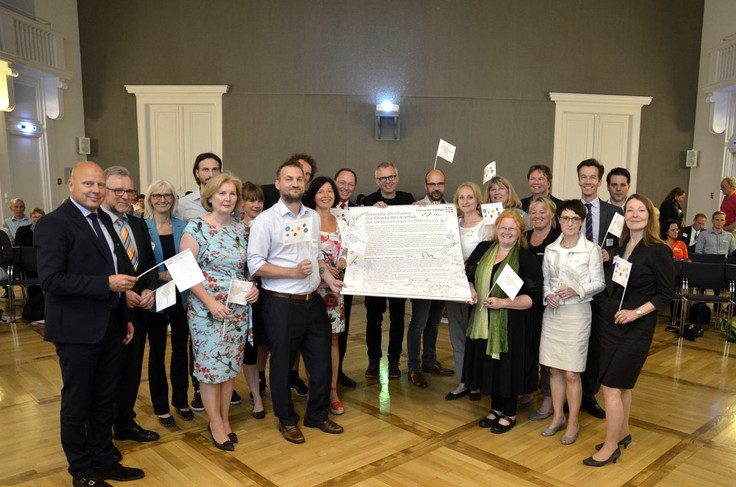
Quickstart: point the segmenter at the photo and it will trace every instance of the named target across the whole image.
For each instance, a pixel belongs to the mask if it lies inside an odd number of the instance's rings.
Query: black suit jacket
[[[99,342],[104,337],[112,312],[121,313],[121,326],[125,326],[124,299],[120,299],[119,295],[110,291],[108,277],[111,273],[103,245],[82,213],[68,198],[61,206],[41,219],[36,225],[34,233],[34,245],[37,251],[38,271],[42,287],[46,294],[45,325],[45,340],[57,343],[93,344]],[[120,264],[129,261],[110,219],[102,210],[98,210],[98,219],[113,239],[116,258]],[[117,305],[117,309],[112,309],[113,304]]]
[[[147,226],[144,220],[134,216],[128,215],[127,218],[132,231],[138,254],[138,268],[134,269],[127,255],[123,261],[118,260],[118,271],[122,274],[126,274],[136,276],[153,267],[156,263]],[[155,290],[157,286],[157,272],[151,271],[140,279],[134,286],[133,290],[140,295],[144,289]]]
[[[15,241],[15,245],[20,247],[25,246],[33,246],[33,230],[30,225],[26,225],[18,228],[16,232]]]
[[[693,232],[692,225],[683,227],[681,240],[686,244],[689,253],[695,253],[695,241],[693,241],[693,245],[689,245],[690,237]],[[700,231],[701,233],[707,230],[704,226]]]
[[[598,240],[597,244],[602,248],[610,248],[618,245],[618,239],[615,235],[609,234],[607,239],[612,239],[612,245],[607,245],[603,240],[606,235],[609,226],[616,212],[623,215],[623,209],[603,201],[599,199],[600,207],[599,230]],[[585,224],[583,222],[583,230]]]
[[[532,196],[528,196],[530,197],[523,198],[521,201],[522,206],[522,210],[527,213],[529,213],[529,208],[532,200]],[[558,198],[557,198],[550,194],[549,197],[555,204],[558,208],[562,202],[563,201]]]

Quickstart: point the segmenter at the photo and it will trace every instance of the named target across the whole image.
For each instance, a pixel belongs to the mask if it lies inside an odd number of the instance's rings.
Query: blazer
[[[15,241],[15,246],[33,246],[33,230],[30,225],[25,225],[18,228],[16,232]]]
[[[574,304],[591,301],[593,296],[601,292],[605,286],[604,273],[600,247],[586,239],[582,231],[574,248],[564,250],[561,245],[563,235],[559,236],[555,241],[546,247],[542,267],[544,279],[544,296],[554,293],[560,286],[560,259],[562,254],[567,253],[568,257],[565,265],[575,272],[576,282],[563,282],[569,287],[574,288],[578,295],[563,302],[560,304]]]
[[[84,216],[68,198],[64,203],[36,223],[34,234],[34,246],[37,251],[38,273],[45,296],[45,317],[44,340],[57,343],[93,344],[103,340],[110,318],[110,313],[117,312],[121,314],[121,331],[123,331],[127,320],[124,301],[119,294],[110,291],[108,277],[111,273],[106,255],[107,251]],[[108,215],[99,209],[98,218],[112,238],[119,268],[132,267]]]
[[[163,252],[160,239],[155,222],[152,218],[145,220],[156,264],[160,264],[164,261]],[[172,216],[172,224],[174,243],[176,253],[180,252],[180,241],[186,225],[188,223]],[[153,270],[150,274],[154,275],[157,287],[164,286],[165,282],[158,280],[156,273]],[[182,293],[182,301],[185,308],[187,302],[188,290]],[[158,271],[166,271],[165,266],[160,265]]]
[[[528,196],[530,197],[523,198],[521,201],[522,206],[522,210],[527,213],[529,213],[529,208],[532,200],[532,196]],[[550,195],[547,196],[554,202],[557,207],[559,207],[562,202],[563,201],[558,198],[557,198],[550,194]]]
[[[138,253],[138,268],[135,270],[126,255],[126,259],[127,265],[122,268],[118,262],[120,272],[123,273],[136,276],[149,269],[154,266],[156,262],[147,225],[143,219],[134,216],[128,215],[128,222],[132,230]],[[157,288],[158,280],[156,274],[152,271],[141,278],[132,289],[139,294],[146,289],[153,291]]]
[[[681,239],[687,247],[688,253],[695,253],[695,240],[692,245],[689,245],[690,239],[693,232],[692,225],[683,228],[682,233]],[[700,233],[708,232],[706,231],[708,230],[704,227],[700,229]]]
[[[612,245],[607,245],[603,240],[606,235],[609,226],[616,212],[623,215],[623,209],[609,203],[599,200],[600,206],[599,231],[599,235],[597,244],[603,249],[614,247],[618,246],[618,239],[615,235],[609,234],[607,240],[612,238]],[[583,223],[583,232],[584,228],[585,223]]]

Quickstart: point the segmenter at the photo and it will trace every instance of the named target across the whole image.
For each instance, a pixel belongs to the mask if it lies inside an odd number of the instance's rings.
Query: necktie
[[[340,204],[340,208],[343,209],[347,208],[346,207],[346,206],[345,202],[341,202]]]
[[[127,227],[123,218],[119,218],[115,221],[118,226],[121,239],[127,255],[132,264],[135,270],[137,269],[138,259],[136,249]]]
[[[97,213],[91,213],[86,217],[91,220],[94,230],[98,238],[101,242],[103,247],[105,250],[105,257],[108,263],[113,274],[114,272],[114,263],[111,250],[109,246],[108,242],[103,233],[98,221]]]
[[[586,238],[590,241],[595,243],[593,239],[593,223],[592,210],[591,212],[592,207],[592,203],[585,203],[587,211],[586,218]]]

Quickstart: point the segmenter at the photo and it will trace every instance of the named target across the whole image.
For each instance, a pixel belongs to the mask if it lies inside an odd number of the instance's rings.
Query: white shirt
[[[308,259],[312,262],[313,269],[318,270],[318,260],[322,260],[320,248],[320,237],[321,223],[319,215],[314,211],[301,204],[298,214],[294,215],[286,206],[281,199],[270,208],[264,211],[251,222],[247,256],[248,271],[254,276],[265,263],[286,268],[296,268],[301,261]],[[308,294],[316,291],[321,280],[319,272],[312,272],[309,276],[302,278],[261,278],[263,288],[270,291],[293,294]],[[310,219],[312,230],[312,239],[308,241],[284,245],[284,227],[288,224],[306,218]]]
[[[210,213],[202,206],[200,190],[198,187],[196,190],[189,194],[179,198],[177,209],[174,216],[182,220],[187,221],[197,217],[201,217]]]

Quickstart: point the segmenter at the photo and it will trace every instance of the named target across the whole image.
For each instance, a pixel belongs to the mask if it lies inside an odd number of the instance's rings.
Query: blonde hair
[[[487,183],[485,195],[486,202],[491,202],[490,195],[491,186],[497,185],[496,186],[500,185],[505,187],[508,191],[508,200],[504,208],[521,208],[522,206],[521,202],[512,184],[507,178],[500,176],[495,176]]]
[[[532,207],[536,204],[541,204],[545,209],[551,216],[551,227],[556,229],[556,215],[557,207],[553,200],[546,196],[542,196],[533,199],[530,204],[528,213],[531,218],[531,211]]]
[[[519,228],[519,233],[518,242],[521,247],[526,249],[528,245],[525,233],[526,231],[526,227],[523,218],[518,211],[512,208],[503,211],[497,218],[495,224],[498,228],[498,223],[507,218],[512,218]],[[490,241],[497,241],[499,232],[497,227],[496,230]]]
[[[237,199],[233,208],[240,209],[242,202],[242,181],[231,173],[226,171],[212,177],[207,183],[201,194],[201,204],[206,210],[211,212],[213,208],[210,200],[215,193],[219,190],[221,186],[227,183],[232,183],[235,187]]]
[[[481,188],[474,182],[463,182],[457,189],[453,197],[453,201],[457,209],[459,217],[464,217],[463,213],[459,206],[459,193],[461,189],[465,187],[470,188],[477,202],[476,210],[480,216],[481,214],[480,209],[480,205],[482,202]]]

